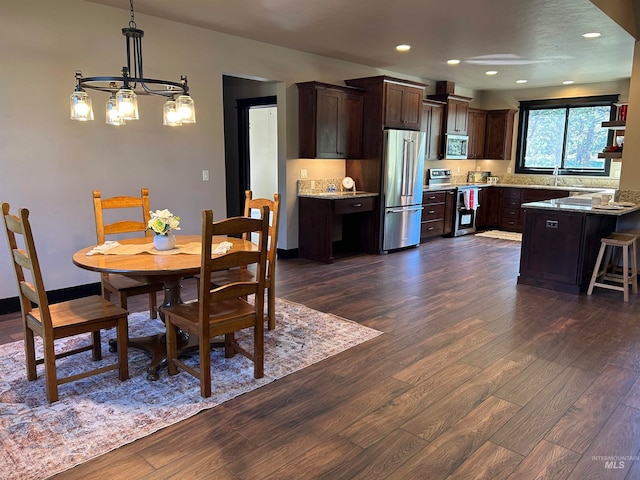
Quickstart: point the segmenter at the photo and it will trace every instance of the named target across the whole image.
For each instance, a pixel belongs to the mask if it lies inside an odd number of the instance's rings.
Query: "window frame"
[[[528,116],[530,111],[553,108],[565,108],[567,112],[576,107],[603,106],[611,106],[610,120],[615,120],[616,114],[615,104],[619,102],[619,94],[603,95],[552,99],[530,100],[520,102],[518,130],[515,171],[520,174],[547,175],[553,174],[553,168],[537,167],[524,167],[524,154],[526,150],[526,133],[528,129]],[[611,159],[605,157],[603,170],[588,170],[562,167],[558,171],[558,175],[585,176],[610,176]],[[565,129],[563,133],[565,140],[563,146],[563,164],[565,160],[566,132],[567,123],[565,119]],[[611,145],[613,141],[614,131],[610,130],[607,137],[607,145]]]

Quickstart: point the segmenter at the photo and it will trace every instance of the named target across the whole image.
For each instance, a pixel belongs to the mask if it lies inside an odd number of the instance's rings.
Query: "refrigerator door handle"
[[[387,213],[398,213],[413,212],[417,212],[421,211],[425,208],[421,206],[416,206],[418,207],[405,208],[393,209],[389,209],[388,208]]]
[[[401,194],[402,196],[406,195],[407,187],[407,165],[409,146],[409,140],[405,138],[403,142],[402,165],[401,189]]]

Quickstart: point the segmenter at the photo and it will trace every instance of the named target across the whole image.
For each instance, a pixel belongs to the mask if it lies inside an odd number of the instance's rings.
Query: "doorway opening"
[[[244,190],[251,189],[254,193],[254,198],[272,198],[274,193],[278,191],[277,176],[278,172],[277,117],[277,98],[275,94],[276,82],[265,82],[225,76],[223,80],[224,95],[226,200],[228,217],[242,215],[244,208]],[[268,95],[263,93],[274,93]]]

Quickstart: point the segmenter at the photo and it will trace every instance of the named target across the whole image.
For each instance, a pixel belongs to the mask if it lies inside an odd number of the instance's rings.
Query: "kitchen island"
[[[618,204],[592,205],[592,198],[595,194],[536,202],[526,203],[522,205],[525,216],[518,283],[575,294],[586,292],[595,265],[601,239],[617,230],[621,219],[638,215],[640,206],[631,204],[618,205]]]

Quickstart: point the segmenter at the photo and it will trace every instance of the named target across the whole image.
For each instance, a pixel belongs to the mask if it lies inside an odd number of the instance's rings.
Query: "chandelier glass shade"
[[[128,27],[121,30],[126,39],[127,65],[122,67],[120,76],[104,76],[84,77],[80,71],[75,71],[76,87],[70,98],[70,119],[80,121],[94,120],[91,98],[85,90],[101,91],[109,94],[106,106],[106,123],[110,125],[124,125],[126,121],[139,119],[137,95],[152,95],[164,97],[166,101],[163,108],[163,125],[179,126],[185,123],[195,123],[195,105],[190,95],[186,76],[181,76],[180,82],[145,78],[143,72],[142,49],[142,38],[145,32],[135,27],[133,1],[130,0],[130,11],[131,19]]]

